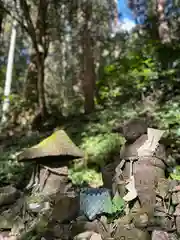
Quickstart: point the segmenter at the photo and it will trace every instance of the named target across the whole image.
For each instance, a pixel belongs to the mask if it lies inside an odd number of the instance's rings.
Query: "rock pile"
[[[34,239],[49,240],[72,239],[79,240],[83,239],[92,240],[109,240],[113,239],[118,240],[175,240],[180,238],[180,181],[171,180],[166,178],[167,161],[166,150],[165,146],[159,142],[164,132],[147,127],[146,122],[136,120],[133,128],[133,120],[118,129],[126,139],[126,143],[121,150],[120,155],[120,159],[104,167],[102,171],[104,184],[103,188],[77,191],[68,180],[67,174],[59,173],[59,169],[63,169],[62,163],[68,168],[67,161],[60,160],[63,156],[78,157],[82,157],[83,153],[75,146],[74,146],[65,133],[55,134],[54,138],[57,144],[49,146],[50,139],[23,153],[19,158],[21,160],[26,159],[30,159],[35,162],[36,170],[39,165],[38,174],[34,174],[32,178],[31,191],[25,194],[20,192],[12,186],[7,186],[0,189],[0,239],[18,240],[16,239],[31,239],[32,235],[37,237]],[[56,160],[56,166],[52,164],[52,159]],[[62,136],[67,140],[65,145],[63,142]],[[58,146],[62,147],[58,151]],[[51,161],[47,160],[49,156]],[[35,181],[37,177],[39,181]]]
[[[114,238],[120,239],[121,233],[124,231],[126,232],[124,239],[137,239],[141,240],[148,239],[158,240],[159,233],[163,233],[165,237],[161,239],[178,239],[179,229],[178,231],[179,209],[180,192],[179,186],[180,182],[168,179],[165,176],[165,172],[167,168],[167,159],[165,146],[159,143],[163,133],[163,131],[150,128],[147,128],[146,124],[139,120],[139,128],[138,125],[138,121],[135,119],[135,126],[133,129],[133,120],[123,126],[118,128],[118,131],[126,138],[126,142],[120,153],[120,160],[118,165],[117,161],[113,166],[106,166],[103,172],[103,176],[105,187],[110,188],[105,182],[112,182],[112,190],[114,193],[118,192],[120,196],[127,200],[126,216],[118,220],[118,226]],[[132,177],[134,180],[134,187],[132,183],[130,189],[127,188],[127,183]],[[124,218],[128,226],[128,230],[123,230],[122,232]],[[143,234],[151,234],[150,238],[144,236],[140,233],[143,229]],[[134,238],[135,235],[134,231],[140,232],[139,233],[139,237]],[[115,168],[115,175],[112,179],[112,172]],[[127,195],[127,189],[130,190]],[[134,230],[129,231],[129,228]]]
[[[65,221],[70,221],[77,216],[79,209],[79,200],[78,193],[73,188],[72,184],[69,180],[68,175],[68,168],[69,162],[73,160],[73,159],[82,158],[84,154],[71,140],[63,130],[58,130],[38,144],[20,153],[17,157],[19,161],[31,161],[34,165],[34,170],[29,183],[26,189],[26,193],[20,193],[17,189],[12,186],[7,186],[3,188],[0,188],[0,204],[1,208],[0,221],[0,227],[1,231],[0,239],[6,239],[2,236],[6,231],[6,238],[10,239],[11,234],[14,238],[21,239],[28,239],[32,232],[36,232],[38,237],[44,232],[49,231],[49,224],[56,221],[60,224]]]

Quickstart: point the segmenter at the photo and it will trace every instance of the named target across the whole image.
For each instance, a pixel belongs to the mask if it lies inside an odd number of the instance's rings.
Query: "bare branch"
[[[38,46],[36,36],[35,28],[32,21],[29,10],[29,7],[26,0],[20,0],[20,6],[24,16],[27,24],[28,32],[32,40],[33,44],[34,47],[37,52],[38,52]]]

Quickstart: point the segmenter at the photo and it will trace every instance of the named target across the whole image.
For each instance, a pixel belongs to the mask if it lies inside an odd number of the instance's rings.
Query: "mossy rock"
[[[16,188],[15,188],[11,186],[6,186],[1,188],[0,189],[0,206],[8,204],[14,203],[15,201],[19,195],[19,193]]]
[[[84,153],[74,144],[66,133],[66,132],[62,130],[58,130],[38,144],[32,147],[27,149],[21,153],[17,156],[18,161],[27,161],[36,160],[45,157],[49,157],[49,156],[53,157],[58,156],[68,156],[73,159],[79,158],[83,158],[84,157]]]

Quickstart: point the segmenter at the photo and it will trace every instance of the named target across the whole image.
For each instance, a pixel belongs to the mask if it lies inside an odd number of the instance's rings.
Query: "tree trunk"
[[[0,35],[2,31],[2,26],[4,14],[4,10],[3,9],[1,1],[0,4]]]
[[[83,55],[82,60],[82,68],[83,66],[82,75],[82,87],[84,95],[85,102],[84,103],[84,107],[85,113],[90,113],[94,110],[95,104],[94,105],[95,87],[95,78],[96,80],[95,68],[93,52],[93,40],[92,40],[90,31],[88,28],[88,23],[91,17],[91,6],[87,5],[84,12],[85,14],[85,21],[83,29],[81,43]]]
[[[38,103],[37,85],[37,63],[36,58],[37,58],[36,54],[31,54],[30,57],[30,62],[28,66],[24,88],[24,98],[28,101],[32,102],[33,103]]]
[[[165,5],[166,1],[164,0],[158,0],[157,3],[157,11],[159,19],[158,18],[159,22],[159,26],[158,28],[159,32],[159,36],[163,43],[170,43],[171,41],[170,34],[170,30],[168,25],[168,21],[166,20],[165,11]]]
[[[44,83],[44,63],[45,61],[44,56],[41,55],[41,53],[38,53],[37,62],[37,69],[38,73],[36,74],[38,74],[37,79],[37,86],[38,96],[39,110],[41,114],[41,117],[44,118],[47,116],[47,111],[45,98]]]
[[[93,111],[94,109],[94,104],[95,86],[95,72],[94,59],[92,55],[93,54],[92,51],[89,40],[89,36],[87,34],[84,44],[83,48],[84,47],[83,51],[84,55],[84,70],[82,86],[84,94],[85,101],[84,103],[84,107],[85,113],[89,113]]]
[[[4,91],[4,97],[5,97],[3,102],[2,111],[2,117],[1,122],[4,123],[7,121],[6,116],[7,112],[8,114],[9,106],[9,96],[11,92],[12,74],[13,72],[14,56],[16,41],[16,33],[17,35],[16,28],[17,24],[16,21],[13,21],[11,37],[10,45],[9,50],[8,60],[6,73],[6,77]]]

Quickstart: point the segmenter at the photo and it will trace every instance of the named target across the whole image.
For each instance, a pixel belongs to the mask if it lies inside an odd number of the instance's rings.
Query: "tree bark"
[[[5,123],[7,120],[6,115],[8,112],[10,103],[9,100],[9,96],[11,92],[12,75],[13,73],[14,57],[16,41],[17,30],[16,29],[17,24],[16,21],[13,21],[12,28],[11,38],[9,50],[8,59],[6,75],[4,91],[4,97],[5,97],[3,102],[2,111],[2,116],[1,123]]]
[[[42,118],[44,119],[47,115],[47,111],[45,98],[44,83],[44,64],[45,60],[43,55],[42,57],[40,53],[39,56],[36,58],[38,59],[37,62],[37,69],[38,73],[37,80],[37,85],[38,97],[39,109],[41,113]]]
[[[39,0],[38,9],[38,13],[35,25],[33,23],[32,18],[30,14],[28,5],[26,0],[21,0],[20,3],[21,8],[25,17],[25,18],[27,25],[27,30],[30,37],[32,41],[35,58],[34,64],[36,65],[37,71],[37,81],[36,85],[37,89],[37,95],[39,107],[39,111],[41,115],[42,119],[43,118],[45,117],[47,113],[47,109],[45,100],[44,87],[44,64],[46,56],[47,56],[49,44],[49,40],[47,36],[47,13],[49,1],[47,0]]]
[[[29,63],[25,79],[24,92],[23,94],[25,99],[28,101],[36,103],[38,102],[37,84],[37,67],[36,54],[30,54],[30,63]]]
[[[0,35],[2,31],[2,25],[3,21],[4,13],[3,7],[1,1],[0,4]]]
[[[171,42],[170,31],[168,24],[168,21],[166,20],[165,13],[165,8],[166,0],[158,0],[157,2],[157,6],[158,20],[159,20],[158,24],[159,36],[162,42],[165,43],[169,43]]]
[[[96,77],[95,70],[95,66],[93,52],[93,42],[90,31],[88,28],[88,24],[91,19],[92,10],[90,6],[87,4],[84,11],[85,17],[85,21],[82,33],[81,43],[83,55],[82,62],[83,60],[82,66],[83,64],[82,75],[82,87],[84,95],[84,109],[85,113],[90,113],[94,110],[95,104],[94,105],[95,87],[95,81]]]

